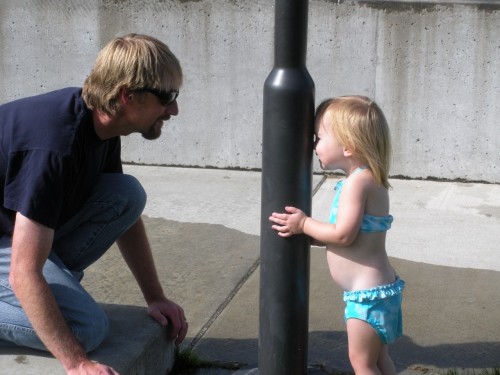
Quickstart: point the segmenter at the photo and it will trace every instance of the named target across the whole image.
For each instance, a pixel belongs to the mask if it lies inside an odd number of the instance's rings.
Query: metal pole
[[[260,294],[259,322],[259,375],[290,375],[307,373],[308,353],[309,269],[309,239],[303,235],[283,239],[274,232],[268,219],[272,211],[283,212],[285,205],[293,205],[311,214],[314,99],[314,83],[305,66],[306,57],[308,0],[275,0],[275,64],[264,85],[263,152],[262,179]]]

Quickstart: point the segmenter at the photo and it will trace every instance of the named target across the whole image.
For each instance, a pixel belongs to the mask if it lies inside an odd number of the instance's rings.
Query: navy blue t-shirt
[[[121,149],[119,136],[101,142],[95,132],[92,120],[92,114],[83,101],[80,88],[66,88],[64,89],[14,101],[0,106],[0,238],[4,236],[12,237],[15,215],[16,211],[50,228],[57,229],[77,212],[88,198],[101,173],[122,173],[120,153]]]

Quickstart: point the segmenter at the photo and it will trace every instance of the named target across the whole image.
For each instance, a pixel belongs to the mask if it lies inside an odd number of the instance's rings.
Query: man
[[[148,305],[148,314],[163,326],[170,325],[177,345],[185,338],[187,323],[182,308],[166,298],[160,285],[141,217],[146,200],[145,191],[134,177],[123,174],[120,156],[120,137],[137,132],[148,140],[160,137],[163,122],[178,114],[177,97],[182,80],[182,71],[178,61],[165,44],[150,36],[131,34],[113,40],[99,53],[95,65],[82,89],[68,88],[4,104],[0,108],[0,345],[17,345],[50,351],[62,364],[68,374],[117,374],[112,368],[89,360],[86,353],[96,348],[108,334],[108,320],[100,307],[80,285],[84,269],[98,259],[116,241],[123,257],[138,283]]]

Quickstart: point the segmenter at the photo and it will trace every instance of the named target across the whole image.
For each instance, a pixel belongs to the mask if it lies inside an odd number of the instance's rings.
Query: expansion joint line
[[[258,258],[252,265],[243,277],[238,283],[228,296],[221,304],[207,322],[203,326],[188,346],[189,350],[192,350],[205,334],[211,326],[224,310],[235,296],[245,283],[255,271],[260,264],[260,258]],[[314,189],[312,193],[313,197],[319,189],[328,178],[325,174],[322,179]]]
[[[238,292],[244,284],[257,268],[261,262],[259,257],[252,265],[244,276],[238,283],[225,300],[221,304],[210,318],[202,327],[196,336],[194,337],[189,346],[189,349],[192,350],[196,344],[197,344],[214,322],[220,315]]]

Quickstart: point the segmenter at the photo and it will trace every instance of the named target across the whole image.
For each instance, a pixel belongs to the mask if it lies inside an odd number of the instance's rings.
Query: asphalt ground
[[[390,347],[391,355],[400,373],[438,373],[450,368],[465,371],[500,367],[500,185],[489,184],[404,180],[391,180],[391,212],[395,219],[387,238],[387,249],[393,265],[406,283],[403,306],[404,336]],[[149,235],[159,273],[167,295],[184,306],[191,330],[180,349],[192,349],[194,354],[213,366],[196,370],[195,375],[228,374],[241,367],[238,374],[253,374],[258,362],[260,179],[260,172],[139,166],[125,166],[125,172],[136,176],[143,184],[148,194],[148,202],[143,216]],[[102,362],[109,361],[124,374],[157,374],[137,365],[138,361],[152,362],[162,355],[155,348],[171,353],[172,347],[158,341],[159,330],[145,314],[142,296],[116,248],[112,247],[101,260],[87,270],[82,283],[97,300],[105,305],[116,328],[109,340],[92,355]],[[322,248],[312,247],[311,252],[311,270],[309,312],[309,365],[313,373],[351,372],[347,354],[347,345],[341,291],[331,280]],[[0,349],[0,374],[62,374],[60,364],[48,356],[29,351]],[[339,177],[315,175],[313,181],[316,192],[313,198],[313,216],[326,220],[332,197],[332,189]]]

